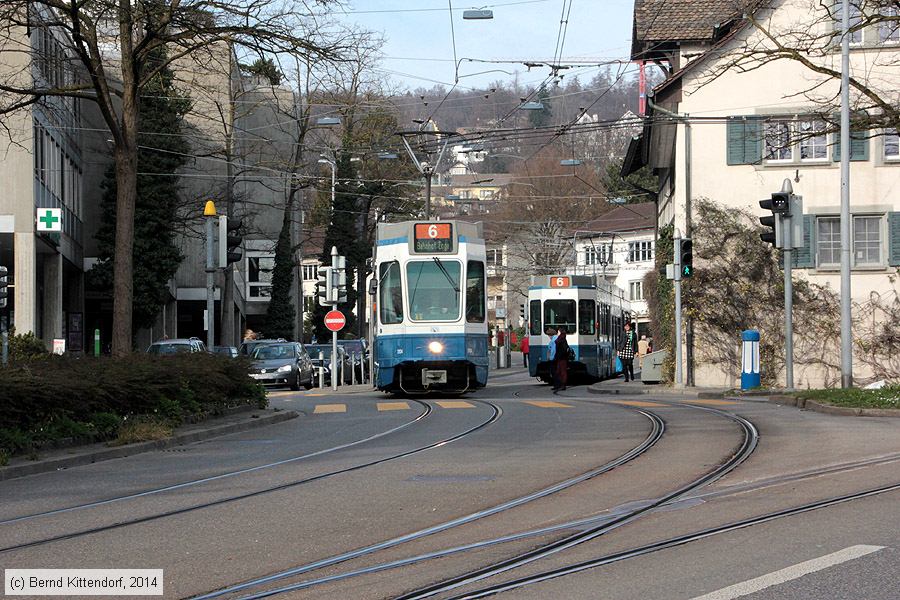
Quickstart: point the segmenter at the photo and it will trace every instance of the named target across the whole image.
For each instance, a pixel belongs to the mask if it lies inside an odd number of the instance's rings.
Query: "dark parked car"
[[[293,390],[299,390],[301,385],[308,389],[313,388],[313,366],[309,356],[301,344],[292,342],[282,342],[258,345],[251,356],[253,365],[250,371],[250,376],[265,385],[284,385],[289,387]]]
[[[148,347],[147,353],[151,354],[164,355],[174,354],[183,352],[187,353],[206,352],[206,347],[204,343],[197,338],[178,338],[172,339],[162,340],[155,342]]]
[[[238,357],[238,348],[231,346],[214,346],[212,349],[212,353],[226,356],[232,358]]]
[[[250,357],[254,350],[258,347],[262,345],[274,343],[284,343],[288,341],[283,338],[276,339],[264,339],[244,341],[241,345],[239,351],[241,355]]]
[[[356,379],[360,380],[360,363],[361,361],[366,374],[368,371],[368,351],[366,341],[359,339],[353,340],[338,340],[339,346],[343,348],[348,357],[348,361],[352,363],[356,370]]]
[[[330,383],[331,379],[331,364],[332,344],[308,344],[306,348],[312,361],[314,367],[323,367],[325,371],[324,376],[325,383]],[[338,348],[338,360],[343,362],[343,380],[346,384],[351,381],[351,375],[349,370],[350,360],[345,350],[339,343]],[[322,361],[319,360],[319,354],[321,350],[323,357]],[[316,368],[314,376],[318,377],[318,372]]]

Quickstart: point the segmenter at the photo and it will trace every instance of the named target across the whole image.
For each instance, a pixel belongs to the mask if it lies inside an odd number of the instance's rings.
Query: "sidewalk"
[[[595,394],[618,395],[649,395],[662,396],[685,397],[701,399],[721,399],[728,390],[727,388],[695,387],[676,388],[661,384],[644,384],[639,380],[626,383],[620,378],[602,381],[589,386],[588,391]]]
[[[31,460],[25,457],[13,457],[8,466],[0,467],[0,481],[41,473],[54,471],[192,443],[230,434],[266,426],[295,418],[300,415],[295,411],[273,410],[262,410],[251,407],[241,407],[241,409],[220,417],[214,417],[197,424],[185,425],[177,428],[172,436],[165,439],[138,443],[115,447],[110,447],[103,443],[42,451],[38,460]]]

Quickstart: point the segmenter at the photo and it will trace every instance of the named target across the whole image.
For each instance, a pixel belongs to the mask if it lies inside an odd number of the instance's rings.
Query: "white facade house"
[[[637,323],[639,335],[648,334],[649,316],[644,288],[644,276],[655,269],[655,238],[656,204],[651,202],[620,206],[587,224],[573,233],[573,245],[575,249],[575,267],[568,271],[572,274],[597,276],[625,291],[625,297],[631,301],[633,320]]]
[[[840,183],[839,147],[834,131],[839,79],[815,71],[785,54],[772,53],[770,35],[788,48],[804,48],[799,56],[817,68],[840,70],[838,23],[828,14],[825,4],[798,0],[759,4],[746,14],[730,2],[668,3],[659,0],[636,1],[632,55],[637,59],[665,63],[670,67],[667,79],[651,95],[649,118],[642,137],[634,142],[637,165],[648,164],[660,176],[659,225],[685,230],[696,216],[689,211],[699,197],[764,216],[758,201],[781,189],[786,177],[804,201],[804,247],[799,250],[794,276],[839,291],[840,236],[839,231]],[[896,294],[894,280],[900,260],[900,147],[896,129],[870,129],[853,134],[851,146],[852,298],[859,306],[875,295],[888,299]],[[888,22],[858,29],[851,36],[851,75],[890,102],[896,103],[896,89],[900,79],[900,41],[895,12]],[[734,365],[718,364],[703,356],[703,330],[698,330],[695,342],[695,384],[734,386],[741,370]],[[795,387],[818,386],[835,383],[835,369],[819,364],[795,368]],[[877,122],[888,114],[853,91],[852,105]],[[871,376],[870,371],[855,362],[854,373],[859,381]],[[863,17],[856,8],[850,22],[860,25]],[[714,257],[695,257],[697,268]]]

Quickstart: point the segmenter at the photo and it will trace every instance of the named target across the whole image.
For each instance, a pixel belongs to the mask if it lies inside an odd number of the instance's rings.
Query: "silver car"
[[[255,348],[250,356],[253,362],[250,372],[250,376],[266,386],[287,386],[294,390],[299,390],[301,385],[306,389],[311,389],[313,385],[313,367],[309,356],[301,344],[292,342],[282,342],[265,344]]]

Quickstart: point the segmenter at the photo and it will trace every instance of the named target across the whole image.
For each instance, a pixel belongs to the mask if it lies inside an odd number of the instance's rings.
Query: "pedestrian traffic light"
[[[242,250],[240,246],[242,242],[242,237],[241,232],[243,224],[241,218],[234,218],[230,219],[224,215],[219,215],[219,222],[218,243],[219,255],[219,268],[225,268],[230,264],[239,261],[242,257]]]
[[[333,281],[332,268],[329,266],[320,266],[317,272],[318,278],[316,286],[318,301],[321,306],[330,306],[334,304],[333,299]]]
[[[8,288],[8,270],[6,267],[0,266],[0,308],[4,308],[7,306]]]
[[[759,200],[759,204],[761,208],[771,211],[772,214],[760,218],[760,224],[769,229],[760,234],[760,239],[765,242],[771,244],[776,248],[782,248],[781,233],[782,235],[781,217],[782,213],[787,211],[782,210],[782,203],[785,202],[789,205],[789,194],[784,194],[781,192],[775,192],[770,199]],[[778,200],[776,205],[776,196],[778,196]],[[782,196],[788,196],[784,200]]]
[[[688,238],[682,238],[680,241],[680,260],[681,276],[682,278],[691,277],[693,273],[692,239]]]

